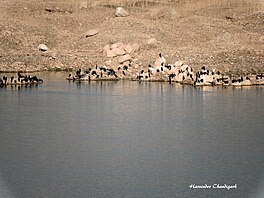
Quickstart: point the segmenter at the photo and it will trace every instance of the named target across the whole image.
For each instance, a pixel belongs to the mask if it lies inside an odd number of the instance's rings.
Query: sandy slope
[[[122,42],[127,44],[137,43],[141,46],[140,50],[132,55],[136,62],[144,66],[151,64],[161,51],[170,64],[180,59],[195,68],[201,67],[202,64],[225,71],[229,71],[233,73],[250,72],[255,71],[264,72],[264,14],[263,7],[244,3],[241,8],[230,0],[220,4],[219,0],[209,1],[205,0],[193,1],[188,4],[180,3],[168,3],[153,5],[149,3],[143,7],[129,7],[124,4],[131,14],[127,17],[115,17],[115,4],[111,4],[113,8],[109,8],[109,1],[105,2],[92,1],[87,4],[85,9],[79,9],[79,5],[70,1],[32,0],[16,0],[12,1],[2,0],[0,8],[0,71],[26,70],[61,69],[87,67],[96,64],[104,64],[108,59],[103,51],[103,47],[109,43]],[[85,33],[89,30],[95,28],[100,31],[97,35],[86,38]],[[46,52],[39,52],[38,45],[42,43],[46,44],[50,49]],[[153,44],[148,44],[148,39],[155,38],[157,42]]]

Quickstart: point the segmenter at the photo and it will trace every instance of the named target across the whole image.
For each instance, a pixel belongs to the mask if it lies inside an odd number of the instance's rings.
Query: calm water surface
[[[66,73],[41,73],[36,74],[44,79],[44,84],[37,86],[0,88],[0,197],[15,197],[19,198],[40,197],[56,198],[97,197],[111,198],[122,197],[187,197],[264,197],[264,99],[264,87],[233,88],[211,87],[198,88],[164,83],[142,83],[127,81],[112,82],[70,83],[65,81]],[[237,185],[237,189],[193,189],[188,187],[192,184],[201,185],[225,184],[230,185]]]

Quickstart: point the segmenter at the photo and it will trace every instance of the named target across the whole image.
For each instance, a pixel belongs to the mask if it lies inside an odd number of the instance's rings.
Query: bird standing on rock
[[[166,64],[166,59],[161,55],[163,54],[159,53],[159,58],[157,58],[154,64],[155,69],[156,68],[161,66],[165,66]]]

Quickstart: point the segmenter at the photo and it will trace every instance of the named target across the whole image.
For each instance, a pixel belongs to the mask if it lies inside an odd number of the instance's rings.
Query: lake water
[[[37,86],[0,88],[0,197],[10,198],[15,197],[21,198],[38,197],[59,198],[96,197],[111,198],[158,197],[200,198],[209,197],[264,197],[264,87],[245,87],[241,88],[205,87],[197,88],[165,83],[143,83],[128,81],[109,82],[71,83],[65,80],[67,73],[37,73],[45,82]],[[237,186],[231,190],[215,188],[216,184]],[[211,185],[211,188],[205,189],[190,188],[191,185],[206,185]]]

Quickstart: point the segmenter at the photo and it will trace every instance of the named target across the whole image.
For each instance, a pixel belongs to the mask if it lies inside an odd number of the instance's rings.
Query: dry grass
[[[148,11],[153,8],[162,7],[168,7],[177,11],[181,13],[182,16],[189,16],[195,14],[200,10],[211,9],[214,11],[214,16],[221,16],[221,12],[225,11],[231,13],[234,11],[239,12],[243,12],[248,13],[258,11],[264,11],[264,0],[158,0],[160,1],[154,0],[43,0],[44,3],[49,3],[59,5],[67,6],[72,9],[77,10],[81,8],[89,8],[95,6],[101,6],[111,8],[115,8],[119,6],[123,7],[132,13],[139,13]]]
[[[264,0],[161,0],[157,1],[153,0],[96,0],[60,0],[56,1],[52,0],[44,0],[44,2],[57,2],[61,4],[67,4],[73,6],[77,8],[81,5],[87,5],[87,7],[97,4],[98,5],[107,6],[111,7],[122,6],[130,10],[143,10],[150,7],[157,6],[162,6],[167,5],[175,9],[179,9],[185,12],[194,12],[201,9],[210,7],[214,7],[228,9],[234,9],[249,12],[263,10],[264,8]]]

